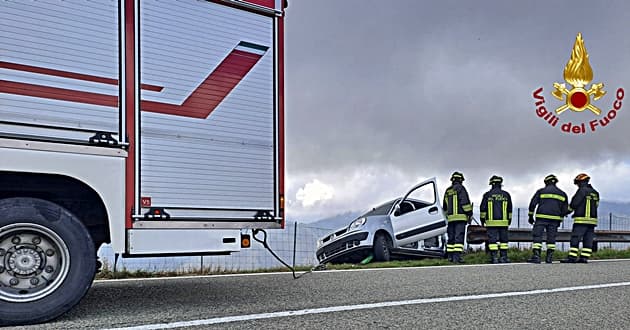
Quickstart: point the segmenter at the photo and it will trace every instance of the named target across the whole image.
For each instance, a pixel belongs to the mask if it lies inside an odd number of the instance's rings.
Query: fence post
[[[298,223],[296,220],[294,223],[294,228],[293,247],[293,267],[295,270],[296,262],[296,251],[297,233],[297,229]]]
[[[612,231],[612,222],[613,216],[612,212],[609,212],[609,230]],[[609,248],[612,249],[612,242],[609,242]]]
[[[520,207],[516,209],[516,228],[521,228],[521,209]],[[517,242],[516,244],[516,248],[520,250],[521,248],[521,242]]]
[[[203,256],[200,256],[200,273],[203,274],[204,274],[204,260]]]

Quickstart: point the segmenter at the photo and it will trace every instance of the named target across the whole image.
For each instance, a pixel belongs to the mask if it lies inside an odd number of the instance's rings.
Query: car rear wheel
[[[375,237],[374,244],[374,257],[376,261],[389,261],[391,257],[391,253],[392,243],[390,238],[384,234],[380,233]]]
[[[70,212],[58,205],[48,201],[32,198],[11,198],[0,200],[0,326],[45,322],[59,316],[77,304],[91,286],[95,271],[95,259],[93,242],[85,226]]]

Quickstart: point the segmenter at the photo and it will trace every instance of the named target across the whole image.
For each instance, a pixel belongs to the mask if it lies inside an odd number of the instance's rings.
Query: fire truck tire
[[[392,244],[390,239],[386,234],[380,233],[375,236],[374,242],[374,257],[376,261],[390,261]]]
[[[29,324],[45,322],[56,318],[74,307],[88,291],[94,278],[96,261],[94,245],[88,231],[78,218],[61,206],[45,200],[33,198],[9,198],[0,200],[0,326]]]

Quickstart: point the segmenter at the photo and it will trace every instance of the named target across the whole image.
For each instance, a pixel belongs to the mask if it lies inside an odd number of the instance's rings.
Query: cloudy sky
[[[571,195],[575,190],[571,179],[579,172],[587,172],[604,199],[612,201],[630,201],[630,142],[630,96],[625,97],[622,109],[607,127],[582,135],[571,135],[552,127],[536,115],[532,92],[543,86],[547,108],[554,109],[564,103],[551,97],[554,82],[563,82],[563,72],[578,32],[582,32],[594,74],[592,83],[603,82],[607,95],[593,103],[606,112],[611,109],[617,87],[630,88],[630,3],[621,1],[568,1],[451,1],[291,0],[286,12],[286,57],[287,211],[290,219],[308,221],[350,210],[363,210],[399,195],[424,178],[436,176],[441,194],[447,186],[450,174],[455,170],[463,172],[473,201],[478,204],[492,174],[504,176],[505,189],[511,192],[516,205],[526,205],[546,174],[554,173],[560,177],[559,186]],[[581,123],[600,118],[588,111],[580,113],[568,111],[560,115],[560,123]]]

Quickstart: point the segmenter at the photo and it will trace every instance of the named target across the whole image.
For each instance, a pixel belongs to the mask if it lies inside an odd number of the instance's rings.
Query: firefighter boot
[[[453,262],[453,253],[451,252],[447,252],[447,257],[449,262]]]
[[[576,263],[588,263],[588,257],[582,256],[581,256],[577,259]]]
[[[501,257],[500,255],[499,263],[510,263],[510,260],[508,258],[508,250],[501,250],[500,253]]]
[[[546,254],[545,262],[549,264],[553,262],[553,256],[554,250],[548,250],[547,249]]]
[[[454,252],[453,255],[453,262],[456,263],[464,263],[464,261],[461,256],[461,253],[459,252]]]
[[[498,251],[491,251],[490,253],[491,257],[490,261],[492,264],[496,264],[498,263],[497,252]]]
[[[568,256],[568,258],[566,259],[561,260],[560,262],[563,263],[575,263],[577,262],[577,258],[574,256]]]
[[[529,259],[526,261],[529,263],[534,263],[538,264],[541,263],[540,255],[541,251],[540,249],[534,249],[533,252],[533,256]]]

